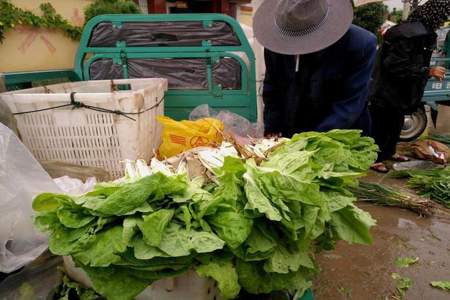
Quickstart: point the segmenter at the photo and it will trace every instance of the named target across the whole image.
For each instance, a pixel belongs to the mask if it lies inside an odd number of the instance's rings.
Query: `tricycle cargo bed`
[[[165,101],[165,111],[168,116],[177,119],[186,119],[193,108],[202,104],[207,104],[214,108],[228,110],[239,114],[255,123],[257,116],[255,67],[255,59],[254,54],[242,29],[235,19],[224,15],[212,14],[189,14],[165,15],[104,15],[96,17],[89,21],[84,30],[75,62],[75,71],[81,80],[97,80],[127,78],[168,78],[168,90]]]

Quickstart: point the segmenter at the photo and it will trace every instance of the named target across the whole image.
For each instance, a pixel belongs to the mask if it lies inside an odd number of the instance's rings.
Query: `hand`
[[[444,67],[431,67],[429,71],[429,76],[432,77],[433,77],[439,80],[443,80],[445,78],[445,74],[446,70]]]

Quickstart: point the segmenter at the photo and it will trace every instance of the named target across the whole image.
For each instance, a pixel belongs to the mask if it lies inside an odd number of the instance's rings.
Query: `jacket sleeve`
[[[265,133],[268,134],[276,133],[277,134],[283,132],[282,124],[283,106],[280,97],[279,85],[277,82],[275,55],[266,49],[264,52],[266,71],[265,78],[263,84],[264,117]]]
[[[428,76],[429,68],[415,63],[413,61],[411,58],[412,55],[419,55],[412,53],[415,51],[412,40],[403,39],[386,45],[389,45],[389,49],[388,52],[384,58],[382,63],[384,68],[389,74],[393,75],[397,78],[407,79],[410,78],[423,78]]]
[[[316,129],[318,131],[327,131],[333,129],[343,129],[350,128],[361,116],[367,106],[368,99],[369,85],[376,57],[376,40],[373,36],[366,44],[366,46],[357,59],[354,66],[344,82],[342,95],[340,99],[330,99],[333,101],[331,112],[319,125]]]

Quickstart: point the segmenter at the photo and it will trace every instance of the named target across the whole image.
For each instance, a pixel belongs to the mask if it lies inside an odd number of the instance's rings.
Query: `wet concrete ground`
[[[450,217],[444,215],[439,217],[422,218],[407,210],[389,207],[382,207],[362,202],[359,206],[370,213],[379,222],[372,232],[374,240],[373,246],[350,245],[343,243],[338,244],[336,250],[319,254],[317,258],[322,270],[321,274],[315,282],[315,300],[344,300],[351,299],[362,300],[401,299],[393,297],[395,290],[395,282],[390,276],[394,272],[413,280],[413,285],[406,293],[404,300],[439,300],[450,299],[450,293],[430,287],[430,281],[450,280]],[[395,259],[406,256],[419,257],[419,262],[407,268],[396,268]],[[388,184],[402,186],[401,182],[391,182]]]

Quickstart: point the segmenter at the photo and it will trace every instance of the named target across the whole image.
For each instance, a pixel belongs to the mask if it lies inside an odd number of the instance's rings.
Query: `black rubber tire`
[[[400,137],[400,141],[404,141],[406,142],[415,140],[422,135],[426,128],[428,123],[427,115],[424,109],[420,107],[420,109],[411,115],[405,117],[405,124],[401,133]]]

